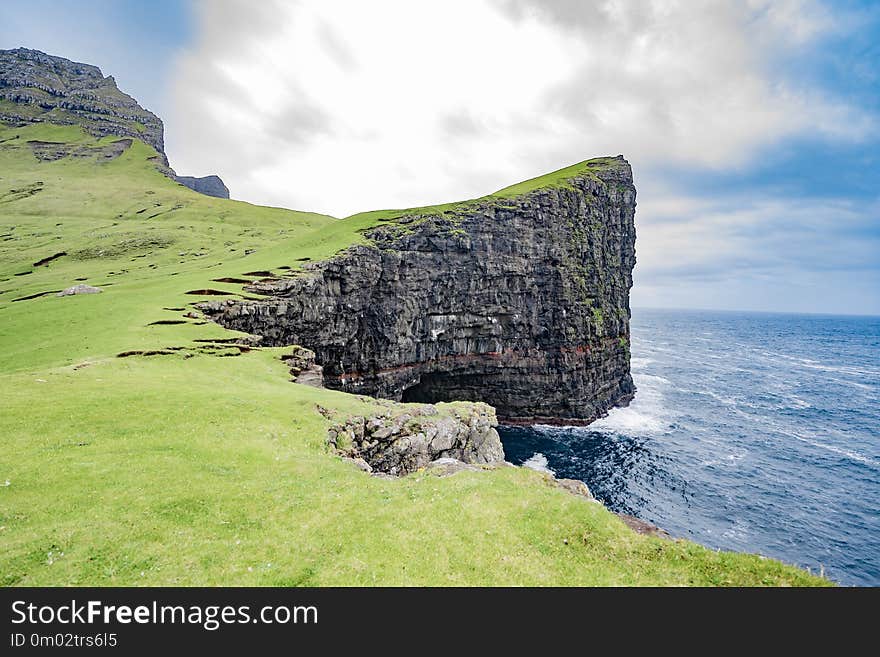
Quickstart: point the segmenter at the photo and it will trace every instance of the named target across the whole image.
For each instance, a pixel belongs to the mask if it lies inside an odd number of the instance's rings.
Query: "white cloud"
[[[178,62],[173,111],[167,122],[167,142],[172,164],[184,174],[220,173],[236,198],[345,215],[359,210],[417,205],[472,197],[591,156],[625,153],[639,176],[668,163],[722,168],[742,165],[756,150],[781,137],[807,133],[854,139],[873,128],[870,117],[813,89],[797,88],[773,77],[772,58],[781,50],[798,48],[835,25],[821,7],[807,2],[704,2],[605,3],[451,0],[441,3],[414,3],[403,0],[267,2],[224,0],[199,4],[197,41]]]
[[[633,306],[728,308],[783,311],[880,313],[880,236],[876,229],[880,216],[880,200],[861,202],[839,198],[813,199],[780,198],[755,192],[729,193],[702,199],[678,195],[675,190],[659,185],[649,185],[647,200],[641,201],[637,246],[638,263],[632,297]]]

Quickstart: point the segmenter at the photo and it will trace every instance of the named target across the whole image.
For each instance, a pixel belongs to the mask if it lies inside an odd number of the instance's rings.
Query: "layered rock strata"
[[[19,48],[10,50],[0,50],[0,122],[15,125],[34,123],[77,126],[96,137],[116,136],[126,138],[104,148],[110,151],[107,157],[117,156],[131,144],[130,138],[139,139],[157,150],[157,166],[165,174],[189,188],[206,195],[229,199],[229,190],[217,175],[201,177],[177,176],[170,167],[164,149],[164,125],[156,115],[140,106],[136,100],[120,90],[112,76],[105,76],[98,67],[73,61],[36,50]],[[68,156],[85,156],[101,148],[76,147],[50,142],[31,142],[35,155],[42,160],[53,160]]]
[[[11,50],[0,50],[0,120],[10,123],[43,122],[64,125],[77,125],[96,137],[111,135],[136,138],[148,143],[164,158],[163,124],[156,115],[144,109],[131,97],[119,90],[112,75],[105,77],[97,66],[74,62],[35,50],[20,48]]]
[[[470,400],[490,403],[504,422],[588,423],[632,398],[634,388],[629,369],[629,292],[635,260],[635,193],[630,166],[622,157],[589,160],[566,179],[513,196],[498,195],[463,204],[403,213],[366,232],[367,241],[290,278],[270,278],[244,287],[246,291],[266,296],[264,300],[224,300],[200,305],[205,314],[226,327],[260,335],[266,345],[300,344],[314,351],[328,388],[411,402]]]

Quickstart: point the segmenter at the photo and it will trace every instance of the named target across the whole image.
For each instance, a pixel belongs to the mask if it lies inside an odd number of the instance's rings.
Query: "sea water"
[[[508,461],[582,480],[607,507],[643,518],[675,534],[714,548],[758,553],[807,568],[846,585],[880,585],[880,318],[870,317],[656,310],[636,310],[632,318],[631,365],[637,393],[629,408],[620,408],[587,427],[502,427],[500,431]]]

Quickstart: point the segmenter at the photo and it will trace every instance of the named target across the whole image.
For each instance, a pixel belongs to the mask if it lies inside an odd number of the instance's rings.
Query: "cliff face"
[[[175,180],[181,184],[193,190],[202,194],[219,198],[229,199],[230,195],[229,190],[221,179],[216,174],[202,177],[182,176],[175,176]]]
[[[193,190],[211,196],[229,199],[229,191],[218,176],[207,176],[202,178],[178,177],[170,168],[164,149],[164,125],[156,115],[141,107],[135,99],[119,90],[112,75],[105,77],[98,67],[73,61],[34,50],[20,48],[11,50],[0,50],[0,122],[21,125],[29,123],[44,123],[79,126],[95,137],[115,136],[140,139],[154,148],[159,154],[159,167],[162,172]]]
[[[632,398],[634,389],[629,370],[629,292],[635,260],[635,191],[629,164],[620,157],[590,161],[565,181],[509,197],[496,196],[461,205],[405,214],[365,233],[369,243],[357,246],[292,278],[270,278],[244,288],[267,297],[263,301],[216,301],[199,305],[206,314],[224,326],[263,336],[263,345],[301,344],[313,350],[323,370],[326,386],[350,392],[414,402],[466,400],[487,402],[496,408],[501,421],[588,422]]]
[[[140,107],[135,100],[118,89],[113,76],[104,77],[99,67],[75,62],[33,50],[19,48],[12,50],[0,50],[0,120],[10,123],[44,122],[65,125],[79,125],[92,135],[99,137],[110,135],[138,138],[154,147],[164,160],[163,124],[156,115]]]

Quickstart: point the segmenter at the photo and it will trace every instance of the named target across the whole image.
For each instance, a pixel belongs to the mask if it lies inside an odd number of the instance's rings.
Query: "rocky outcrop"
[[[410,406],[388,405],[378,412],[336,419],[331,411],[320,410],[334,422],[328,430],[328,444],[340,454],[354,461],[361,469],[392,475],[404,475],[426,467],[440,459],[447,459],[469,464],[491,464],[504,462],[504,452],[496,429],[497,421],[494,411],[489,405],[478,403]]]
[[[672,537],[667,531],[639,518],[623,513],[615,513],[632,531],[638,534],[666,539],[671,539]]]
[[[71,287],[69,287],[55,294],[59,297],[92,294],[97,294],[104,291],[100,288],[84,284],[78,284]]]
[[[175,176],[176,181],[192,190],[202,194],[219,198],[229,199],[230,195],[229,190],[224,183],[221,178],[215,175],[210,175],[202,177],[182,176]]]
[[[11,50],[0,50],[0,121],[16,124],[43,122],[64,125],[77,125],[96,137],[111,135],[141,139],[155,148],[166,167],[167,161],[164,151],[163,124],[157,116],[141,107],[133,98],[119,90],[112,76],[105,77],[98,67],[75,62],[35,50],[19,48]]]
[[[323,387],[323,368],[315,363],[315,353],[308,349],[295,345],[290,353],[285,354],[281,356],[281,360],[287,364],[294,382],[304,385],[309,385],[313,387]]]
[[[313,350],[324,371],[325,386],[351,392],[414,402],[470,400],[492,403],[502,421],[585,423],[630,400],[634,391],[629,369],[629,292],[635,260],[635,194],[630,166],[622,157],[589,161],[563,181],[510,197],[494,196],[465,204],[404,213],[365,233],[370,243],[358,245],[291,278],[265,280],[245,287],[247,291],[267,296],[264,301],[226,300],[201,304],[204,313],[226,327],[260,335],[266,345],[301,344]]]

